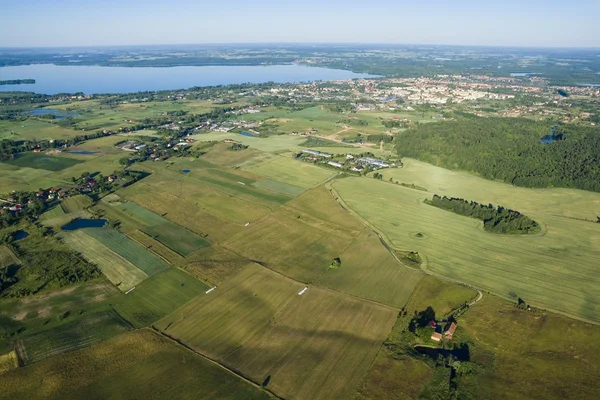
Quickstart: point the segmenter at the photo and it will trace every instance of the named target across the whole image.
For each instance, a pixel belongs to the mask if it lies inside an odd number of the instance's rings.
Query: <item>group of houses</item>
[[[447,340],[452,340],[454,334],[457,328],[457,324],[455,322],[451,322],[442,329],[441,325],[432,320],[428,325],[433,328],[435,332],[431,336],[431,340],[439,342],[444,338]]]
[[[335,155],[315,150],[307,149],[303,149],[302,151],[296,154],[296,157],[308,162],[319,163],[336,168],[348,170],[356,172],[364,172],[383,168],[396,167],[395,163],[386,162],[386,161],[370,157],[358,157],[352,154],[340,155]]]

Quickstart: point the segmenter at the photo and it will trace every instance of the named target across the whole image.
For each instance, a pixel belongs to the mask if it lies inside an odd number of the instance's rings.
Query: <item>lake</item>
[[[6,85],[0,86],[0,91],[27,91],[46,94],[69,93],[82,92],[86,94],[115,93],[180,89],[185,89],[196,86],[209,86],[248,83],[261,83],[265,82],[290,83],[317,81],[345,80],[359,78],[378,77],[374,75],[355,73],[343,70],[294,65],[246,66],[192,66],[159,68],[155,67],[130,67],[74,66],[58,66],[50,64],[37,64],[20,66],[0,67],[0,80],[21,79],[36,79],[36,84]]]

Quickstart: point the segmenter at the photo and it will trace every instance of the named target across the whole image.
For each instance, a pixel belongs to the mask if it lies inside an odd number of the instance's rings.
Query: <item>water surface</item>
[[[49,64],[0,67],[0,80],[21,79],[35,79],[37,83],[28,85],[1,85],[0,91],[26,91],[47,94],[82,92],[86,94],[103,93],[124,93],[161,90],[184,89],[196,86],[209,86],[248,83],[260,83],[264,82],[289,83],[317,81],[344,80],[358,78],[375,77],[374,75],[360,74],[342,70],[294,65],[246,66],[206,66],[196,67],[192,66],[176,67],[127,67],[77,66],[60,66]]]

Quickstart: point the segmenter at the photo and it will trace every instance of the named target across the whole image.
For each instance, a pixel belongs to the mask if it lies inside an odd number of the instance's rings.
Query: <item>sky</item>
[[[600,0],[431,0],[427,1],[381,0],[166,0],[0,0],[0,47],[37,47],[231,43],[370,43],[435,44],[541,47],[600,47]]]

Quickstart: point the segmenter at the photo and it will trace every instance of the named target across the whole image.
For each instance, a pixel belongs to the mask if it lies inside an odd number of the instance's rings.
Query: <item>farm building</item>
[[[442,338],[442,334],[437,332],[434,332],[431,336],[431,340],[433,340],[437,342],[440,342]]]
[[[446,339],[451,340],[455,331],[457,327],[457,324],[454,322],[452,322],[449,327],[445,330],[444,334],[446,338]]]
[[[367,157],[363,157],[358,160],[358,162],[382,168],[386,168],[389,167],[389,164],[384,162],[384,161]]]
[[[329,161],[327,164],[335,167],[340,168],[342,167],[342,164],[338,162],[333,161]]]
[[[305,153],[320,157],[329,158],[333,157],[332,156],[331,154],[318,151],[314,150],[303,149],[302,152]]]

